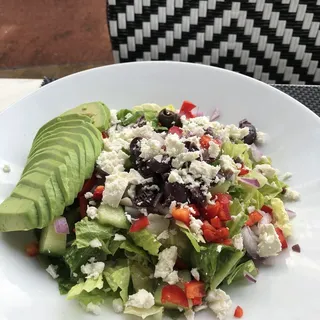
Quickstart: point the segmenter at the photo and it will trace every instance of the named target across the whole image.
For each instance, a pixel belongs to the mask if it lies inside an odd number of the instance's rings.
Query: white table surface
[[[18,101],[29,94],[35,91],[41,86],[42,80],[26,79],[0,79],[0,112],[2,111],[12,104]]]

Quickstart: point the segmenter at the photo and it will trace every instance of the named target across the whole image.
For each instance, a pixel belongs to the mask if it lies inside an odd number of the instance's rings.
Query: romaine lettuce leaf
[[[152,268],[148,265],[141,265],[141,264],[131,260],[130,265],[131,277],[133,285],[134,290],[137,292],[141,289],[145,289],[149,292],[153,292],[154,290],[154,283],[155,285],[154,279],[150,278],[150,276],[154,274],[154,269]]]
[[[86,306],[90,303],[94,304],[95,305],[99,305],[103,303],[107,295],[105,291],[96,289],[90,292],[83,291],[77,296],[74,298],[82,304]]]
[[[245,272],[247,272],[253,276],[257,276],[258,272],[258,270],[252,260],[249,260],[245,262],[241,264],[240,264],[228,275],[227,279],[227,283],[229,286],[232,282],[243,279],[245,274]]]
[[[131,260],[135,260],[141,262],[149,261],[150,260],[148,255],[145,251],[128,241],[121,242],[120,249],[123,249],[125,252],[126,257]]]
[[[264,204],[264,196],[256,189],[251,189],[246,193],[244,198],[243,201],[245,204],[245,211],[249,206],[253,206],[257,209],[260,209]]]
[[[74,245],[76,245],[78,249],[82,248],[89,247],[92,240],[97,239],[102,243],[103,242],[110,239],[115,234],[116,230],[112,227],[99,224],[96,220],[90,220],[86,217],[75,224],[75,228],[76,238]]]
[[[230,206],[230,212],[231,216],[235,216],[242,212],[243,212],[243,208],[240,201],[238,200],[240,199],[235,198],[232,200],[232,204]]]
[[[222,152],[225,154],[230,156],[231,158],[236,159],[236,158],[241,156],[242,155],[248,150],[248,146],[247,145],[243,143],[235,144],[231,142],[227,141],[228,142],[224,142],[222,146]]]
[[[130,269],[128,264],[128,260],[124,259],[118,259],[115,265],[113,262],[107,262],[106,265],[105,269],[103,272],[103,274],[108,284],[112,290],[114,292],[116,292],[119,288],[120,290],[120,296],[124,302],[126,302],[128,298],[128,290],[130,279]]]
[[[162,315],[164,310],[164,307],[158,306],[152,306],[152,307],[148,309],[132,307],[125,307],[124,313],[127,314],[131,314],[142,318],[143,319],[153,316],[152,319],[155,319],[154,316],[157,316],[156,319],[162,319]]]
[[[157,237],[148,231],[149,230],[144,229],[143,230],[136,232],[129,233],[129,234],[133,241],[137,246],[141,247],[150,254],[156,256],[158,255],[161,244],[156,238]]]
[[[241,230],[248,218],[248,217],[245,213],[241,212],[238,215],[234,216],[232,220],[228,221],[226,224],[229,229],[230,238],[237,234],[240,233]]]
[[[291,224],[289,220],[289,217],[286,211],[283,203],[281,199],[277,198],[273,198],[272,200],[271,198],[271,206],[273,210],[273,217],[274,217],[276,221],[275,226],[280,228],[283,232],[285,237],[286,237],[290,236],[292,232],[292,228]]]

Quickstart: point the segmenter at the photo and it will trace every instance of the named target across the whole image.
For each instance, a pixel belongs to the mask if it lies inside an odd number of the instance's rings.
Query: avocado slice
[[[24,170],[23,175],[31,169],[35,167],[39,167],[43,168],[54,169],[59,168],[60,164],[64,164],[66,167],[66,173],[68,182],[67,186],[72,196],[72,201],[77,193],[75,190],[75,185],[74,181],[76,173],[73,169],[73,167],[71,164],[70,158],[67,154],[63,155],[59,154],[59,150],[49,149],[51,150],[44,150],[34,155],[28,160]],[[55,165],[55,167],[52,166]]]
[[[47,227],[42,230],[41,234],[39,247],[40,253],[52,256],[63,256],[66,250],[67,234],[62,234],[56,233],[54,226],[56,220],[60,218],[55,218]]]
[[[34,169],[29,171],[26,175],[22,177],[19,183],[22,183],[26,185],[30,186],[34,188],[38,188],[42,190],[48,204],[49,210],[51,210],[51,214],[52,218],[62,215],[65,207],[65,204],[63,196],[61,192],[54,173],[52,172],[48,172],[43,169],[39,168]]]
[[[56,117],[49,121],[40,128],[37,133],[34,139],[34,143],[40,135],[48,130],[50,130],[51,126],[52,126],[58,123],[66,121],[79,120],[80,120],[92,123],[92,119],[89,117],[85,115],[73,113],[74,114],[63,115]]]
[[[34,188],[23,184],[23,182],[19,182],[12,192],[11,197],[30,200],[34,202],[37,210],[39,219],[38,226],[40,228],[47,226],[52,217],[51,217],[47,202],[41,189],[37,188]]]
[[[0,204],[0,231],[5,232],[23,230],[30,230],[38,227],[38,213],[34,202],[30,200],[18,198],[9,197]]]
[[[79,114],[89,116],[93,121],[94,126],[100,131],[104,131],[110,128],[111,122],[111,114],[109,109],[104,103],[100,102],[88,102],[90,103],[85,103],[78,106],[62,114],[62,116],[68,115],[71,114]]]

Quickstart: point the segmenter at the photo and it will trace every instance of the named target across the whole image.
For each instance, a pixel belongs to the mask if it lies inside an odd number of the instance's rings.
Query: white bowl
[[[145,62],[108,66],[81,72],[59,80],[40,89],[12,106],[0,114],[0,167],[8,163],[13,170],[7,175],[0,170],[0,201],[9,195],[18,179],[24,165],[33,137],[41,125],[68,109],[85,102],[99,100],[104,102],[111,108],[127,108],[146,102],[155,102],[161,105],[172,104],[179,107],[183,100],[190,100],[208,115],[216,106],[222,111],[220,121],[227,123],[236,123],[246,117],[260,130],[268,133],[268,142],[262,150],[273,158],[275,167],[284,172],[291,171],[294,175],[290,182],[293,188],[301,193],[301,201],[288,207],[298,212],[294,222],[294,235],[289,242],[289,248],[278,257],[275,265],[261,268],[257,283],[232,285],[227,290],[235,305],[242,306],[245,314],[244,319],[278,320],[318,319],[320,312],[319,294],[320,282],[320,207],[319,203],[320,189],[319,169],[320,165],[320,119],[308,109],[290,97],[267,85],[242,75],[221,69],[192,64],[165,62]],[[47,319],[92,319],[73,301],[66,301],[64,296],[60,296],[55,282],[39,265],[36,260],[25,256],[23,249],[26,240],[30,235],[26,233],[0,234],[0,320],[22,319],[26,320]],[[111,308],[106,307],[100,318],[117,319],[129,318],[122,315],[116,315]],[[215,316],[204,311],[197,315],[197,319],[208,319]],[[302,253],[292,252],[291,245],[300,243]]]

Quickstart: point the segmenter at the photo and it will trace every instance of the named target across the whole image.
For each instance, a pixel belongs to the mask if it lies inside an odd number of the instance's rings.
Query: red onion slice
[[[249,281],[253,283],[256,283],[257,282],[256,278],[246,271],[244,271],[244,277]]]
[[[259,188],[260,186],[260,184],[258,180],[257,179],[247,178],[241,177],[237,179],[239,180],[239,181],[247,185],[255,188]]]
[[[69,227],[67,221],[65,217],[61,217],[57,219],[56,219],[54,223],[54,228],[56,233],[61,234],[69,234]]]
[[[197,111],[195,114],[195,117],[199,117],[204,116],[204,112]]]
[[[259,162],[260,161],[262,157],[262,153],[257,147],[255,144],[253,144],[249,147],[251,148],[252,157],[255,162]]]
[[[296,244],[292,246],[292,250],[299,253],[301,252],[301,248],[300,248],[299,244]]]
[[[295,216],[296,218],[296,213],[294,211],[287,209],[286,210],[286,211],[290,219],[294,218]]]
[[[247,251],[248,254],[253,258],[257,258],[258,256],[257,249],[258,251],[258,238],[248,226],[244,226],[246,227],[242,228],[241,233],[243,238],[243,242],[244,246]]]
[[[215,108],[217,109],[214,109],[214,110],[210,117],[210,121],[214,121],[216,119],[220,116],[220,112],[219,109]]]

